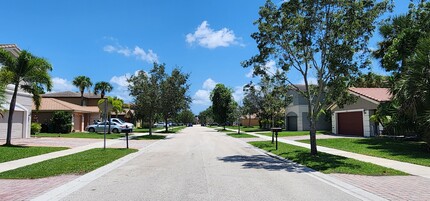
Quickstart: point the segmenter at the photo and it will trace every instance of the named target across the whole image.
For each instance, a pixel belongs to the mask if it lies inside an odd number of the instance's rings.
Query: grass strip
[[[8,171],[0,173],[0,178],[5,179],[30,179],[43,178],[52,176],[56,176],[66,174],[76,174],[81,175],[87,173],[107,164],[122,157],[126,155],[138,151],[134,149],[106,149],[98,148],[96,149],[92,149],[82,152],[45,161]]]
[[[152,134],[154,135],[147,135],[137,136],[132,139],[135,140],[154,140],[165,139],[166,137],[167,136],[160,135],[156,135]]]
[[[248,132],[254,132],[267,131],[267,129],[258,128],[260,127],[258,126],[250,126],[252,127],[245,126],[241,126],[240,129],[241,131]],[[239,128],[236,126],[226,126],[226,128],[228,128],[237,130]]]
[[[21,159],[44,154],[57,151],[68,149],[67,147],[43,147],[23,146],[0,146],[0,163]]]
[[[399,161],[411,163],[430,167],[430,153],[427,149],[427,146],[425,142],[409,141],[398,139],[376,138],[368,138],[364,139],[360,138],[338,138],[334,139],[317,139],[317,145],[321,146],[328,147],[350,152],[366,155],[389,159]],[[309,143],[309,140],[300,140],[300,142]]]
[[[306,148],[296,146],[283,143],[278,143],[278,150],[276,150],[274,145],[269,141],[260,141],[256,142],[248,142],[254,146],[265,150],[287,159],[324,173],[341,173],[345,174],[368,175],[377,176],[400,175],[407,175],[406,173],[396,170],[365,162],[362,162],[357,160],[325,153],[319,152],[317,156],[310,155],[310,150]]]
[[[281,131],[283,132],[278,132],[278,137],[282,137],[297,136],[304,136],[309,135],[309,131]],[[272,132],[265,132],[263,133],[258,133],[256,134],[260,134],[268,136],[272,136]],[[328,131],[317,131],[316,135],[321,134],[323,134],[327,132]]]
[[[52,133],[41,133],[34,135],[31,136],[34,137],[42,137],[61,138],[86,138],[99,139],[103,139],[104,137],[104,133],[92,133],[80,132],[77,132],[73,133],[64,134]],[[112,133],[110,134],[106,134],[106,138],[109,139],[115,139],[123,137],[125,137],[125,135],[124,133],[118,134],[120,133]]]
[[[227,133],[227,135],[232,137],[239,138],[257,138],[257,137],[252,135],[241,133],[242,134],[234,133]]]
[[[160,130],[156,132],[158,133],[173,133],[177,133],[186,127],[187,126],[177,126],[175,127],[169,127],[167,132],[165,130],[165,128],[164,128]]]

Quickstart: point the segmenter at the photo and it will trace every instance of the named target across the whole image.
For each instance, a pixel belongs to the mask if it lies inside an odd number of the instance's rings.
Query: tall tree
[[[135,110],[140,111],[135,114],[141,119],[149,121],[149,134],[152,135],[152,128],[157,113],[158,113],[160,106],[160,99],[161,95],[160,90],[161,83],[164,78],[165,74],[165,70],[164,65],[160,65],[155,62],[149,74],[143,71],[139,71],[137,75],[133,75],[127,80],[130,84],[128,88],[129,88],[130,94],[134,99],[134,106]]]
[[[288,79],[290,86],[308,100],[308,117],[310,124],[310,146],[312,155],[317,155],[316,136],[316,125],[318,117],[329,103],[342,97],[348,96],[346,83],[357,74],[360,68],[365,68],[370,63],[368,57],[370,51],[367,47],[368,41],[371,37],[378,17],[387,10],[390,4],[388,0],[378,1],[374,0],[358,1],[341,0],[333,1],[317,0],[313,1],[299,0],[291,0],[283,1],[279,7],[271,1],[267,0],[264,6],[260,8],[259,19],[254,23],[258,25],[258,31],[250,36],[256,40],[259,54],[241,64],[245,67],[254,66],[254,74],[267,74],[263,67],[270,61],[274,61],[279,68],[286,72],[292,69],[298,72],[303,79],[305,90],[301,90]],[[317,85],[312,85],[309,80],[312,76],[316,76]],[[342,106],[341,101],[337,104]]]
[[[179,122],[185,124],[185,125],[189,123],[194,123],[195,121],[195,116],[189,109],[185,109],[181,111],[180,111],[178,115],[177,116],[177,122]]]
[[[201,124],[209,124],[213,123],[213,119],[214,119],[213,117],[212,106],[210,106],[205,110],[200,112],[198,116],[199,120]]]
[[[391,85],[390,81],[390,77],[388,76],[379,75],[371,72],[370,72],[366,74],[361,74],[351,80],[351,84],[350,85],[354,87],[371,88],[389,88]]]
[[[79,105],[83,106],[84,104],[84,93],[85,89],[91,90],[90,89],[90,87],[93,85],[89,77],[83,76],[79,76],[75,77],[72,83],[75,86],[79,89],[81,96],[81,104]]]
[[[167,75],[165,79],[161,83],[161,95],[160,102],[161,106],[160,108],[161,112],[160,112],[165,122],[166,122],[165,127],[165,131],[168,132],[168,119],[173,117],[178,114],[182,110],[188,109],[191,99],[188,94],[189,89],[189,85],[187,82],[190,74],[185,74],[181,72],[178,68],[172,70],[170,77]]]
[[[113,90],[113,86],[110,83],[103,81],[99,82],[97,82],[94,87],[94,94],[97,95],[98,95],[99,91],[102,99],[103,99],[106,93],[108,93],[112,91]]]
[[[8,146],[12,145],[11,142],[12,124],[13,116],[16,104],[17,94],[19,88],[20,88],[29,93],[33,94],[33,101],[37,109],[39,108],[41,99],[40,92],[46,90],[50,91],[52,86],[52,82],[49,73],[52,69],[51,64],[45,59],[35,56],[29,52],[25,51],[21,51],[17,59],[11,53],[5,50],[0,49],[0,63],[3,64],[2,70],[6,70],[10,77],[10,83],[14,85],[14,91],[10,103],[7,131],[6,140],[6,144],[4,144]]]
[[[231,89],[222,84],[217,84],[213,90],[210,95],[210,98],[212,102],[212,110],[214,118],[214,120],[218,123],[222,124],[225,131],[225,127],[228,120],[229,115],[233,112],[233,108],[231,106],[232,101],[233,103],[232,91]]]

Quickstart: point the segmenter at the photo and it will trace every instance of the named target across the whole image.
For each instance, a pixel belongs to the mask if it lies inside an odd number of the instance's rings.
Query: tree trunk
[[[248,127],[252,126],[251,125],[251,115],[249,114]]]
[[[12,98],[10,102],[10,105],[8,119],[7,131],[6,140],[6,146],[11,146],[11,139],[13,119],[13,114],[15,109],[17,93],[19,85],[19,82],[15,84],[14,92]]]
[[[316,122],[314,117],[310,117],[310,141],[311,151],[311,155],[317,155],[317,151],[316,134]]]
[[[150,137],[152,135],[152,131],[153,121],[151,117],[149,120],[149,133]]]
[[[81,91],[81,104],[79,105],[83,106],[84,100],[84,99],[83,95],[84,91]]]
[[[168,131],[168,122],[167,124],[168,118],[163,119],[165,120],[165,133],[169,132]]]

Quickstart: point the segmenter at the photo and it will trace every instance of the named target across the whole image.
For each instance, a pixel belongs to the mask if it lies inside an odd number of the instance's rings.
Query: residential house
[[[64,111],[72,113],[72,131],[79,132],[84,131],[87,126],[100,118],[100,114],[98,106],[82,106],[64,101],[54,98],[42,98],[41,104],[38,111],[33,105],[33,121],[43,124],[44,123],[48,123],[52,117],[53,113],[57,111]]]
[[[12,132],[11,134],[12,138],[29,138],[30,136],[31,109],[33,104],[32,95],[20,89],[19,88],[17,95],[15,110],[13,115],[12,126]],[[0,106],[6,111],[1,113],[3,117],[0,116],[0,139],[6,139],[6,134],[8,123],[8,118],[9,114],[8,112],[15,85],[8,85],[5,92],[6,98],[6,103]],[[12,53],[13,56],[18,57],[21,50],[14,44],[0,44],[0,48],[4,49]]]
[[[240,122],[242,126],[259,126],[259,116],[258,118],[256,114],[255,114],[251,114],[253,115],[245,115],[241,117]]]
[[[342,108],[341,108],[336,105],[332,105],[330,108],[332,112],[332,133],[336,134],[349,135],[361,136],[368,137],[377,135],[381,127],[377,123],[370,121],[370,117],[375,114],[378,105],[384,102],[390,101],[392,96],[387,88],[350,88],[348,92],[353,95],[357,96],[357,100],[354,104],[346,105]]]
[[[85,130],[85,127],[93,123],[95,120],[99,120],[101,114],[98,107],[98,102],[101,98],[101,96],[88,93],[84,93],[84,106],[80,106],[81,100],[81,95],[77,92],[66,91],[64,92],[58,92],[43,94],[42,99],[41,105],[38,111],[36,111],[36,108],[33,108],[33,122],[43,123],[47,123],[51,119],[52,115],[55,111],[67,111],[72,113],[72,131],[77,132],[81,132]]]
[[[298,92],[294,90],[289,90],[288,93],[292,98],[292,102],[287,106],[286,111],[285,120],[286,130],[291,131],[306,131],[310,130],[310,123],[308,117],[308,104],[306,99]],[[330,121],[329,123],[329,118],[324,115],[320,115],[319,120],[318,118],[316,129],[319,130],[330,130],[331,126]],[[296,85],[300,91],[305,91],[305,85]]]

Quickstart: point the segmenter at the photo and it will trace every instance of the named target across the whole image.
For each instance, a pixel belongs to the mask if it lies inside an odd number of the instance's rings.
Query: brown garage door
[[[339,134],[348,135],[353,135],[362,136],[364,135],[363,130],[363,117],[362,112],[347,112],[345,113],[338,113],[338,132]]]

